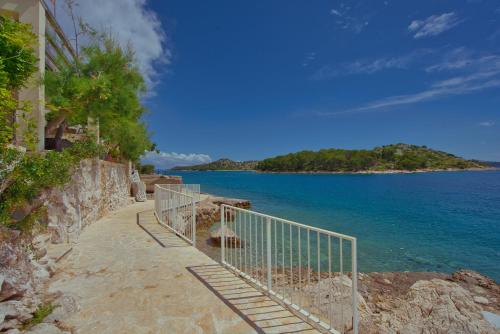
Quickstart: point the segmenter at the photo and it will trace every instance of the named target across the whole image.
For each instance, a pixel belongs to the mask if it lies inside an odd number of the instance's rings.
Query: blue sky
[[[144,2],[138,0],[144,11],[154,19],[155,29],[161,36],[164,56],[154,60],[155,71],[151,95],[145,100],[150,112],[146,118],[161,154],[152,154],[144,161],[156,163],[158,167],[203,162],[225,157],[237,160],[259,159],[304,149],[337,148],[366,148],[400,142],[429,146],[469,158],[500,161],[500,1],[464,1],[290,1],[196,1],[174,0]]]

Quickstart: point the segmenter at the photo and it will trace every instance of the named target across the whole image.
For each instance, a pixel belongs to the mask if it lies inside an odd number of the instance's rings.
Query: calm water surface
[[[462,268],[477,270],[500,282],[500,171],[480,172],[452,172],[381,175],[318,175],[296,174],[266,174],[250,172],[174,172],[169,174],[181,175],[186,183],[200,183],[203,192],[225,196],[249,199],[254,210],[358,237],[359,271],[433,271],[450,272]]]

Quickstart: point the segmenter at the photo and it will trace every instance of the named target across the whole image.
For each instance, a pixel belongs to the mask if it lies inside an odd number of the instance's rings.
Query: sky
[[[399,142],[428,146],[467,158],[500,161],[500,2],[491,0],[457,0],[399,1],[389,0],[337,1],[257,0],[253,1],[119,0],[106,2],[82,1],[78,10],[95,25],[111,26],[124,43],[130,42],[135,46],[140,67],[147,79],[150,90],[143,100],[150,111],[145,118],[160,153],[148,153],[143,160],[160,168],[201,163],[222,158],[237,160],[254,160],[297,151],[330,148],[364,149]]]

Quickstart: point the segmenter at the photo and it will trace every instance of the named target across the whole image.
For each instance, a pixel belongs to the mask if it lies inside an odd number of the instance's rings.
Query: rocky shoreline
[[[492,167],[486,167],[484,168],[469,168],[461,169],[457,168],[441,169],[428,169],[406,170],[383,170],[379,171],[375,170],[357,171],[296,171],[298,172],[290,171],[275,171],[277,172],[269,171],[255,171],[259,173],[272,174],[335,174],[344,175],[357,174],[365,175],[378,174],[412,174],[423,173],[446,172],[456,172],[479,171],[495,171],[500,170],[500,168]]]
[[[252,172],[266,174],[309,174],[313,175],[317,174],[321,175],[336,174],[342,175],[347,174],[345,175],[358,174],[362,175],[383,174],[381,175],[390,174],[412,174],[423,173],[446,172],[456,172],[479,171],[500,171],[500,168],[496,167],[485,167],[483,168],[466,168],[462,169],[458,168],[438,169],[428,169],[406,170],[373,170],[351,171],[271,171],[249,170],[199,170],[197,171],[210,172]],[[192,170],[184,170],[180,169],[176,171],[194,171]]]
[[[359,273],[358,290],[360,302],[360,333],[376,334],[381,333],[460,333],[489,334],[500,333],[500,324],[492,325],[500,320],[500,287],[497,282],[479,273],[468,270],[460,270],[452,274],[432,272],[381,272]],[[197,236],[197,248],[215,260],[220,262],[220,246],[210,238],[209,227],[220,220],[220,203],[247,208],[251,206],[249,201],[209,196],[199,204],[198,213],[202,223],[198,225]],[[286,280],[298,281],[297,273],[285,270]],[[315,278],[308,290],[321,289]],[[350,284],[350,280],[342,280],[338,277],[335,282],[341,285]],[[322,280],[328,280],[328,273],[321,273]],[[346,323],[345,326],[347,331],[351,325]],[[312,273],[311,277],[318,277],[317,273]],[[350,289],[347,285],[343,289]]]

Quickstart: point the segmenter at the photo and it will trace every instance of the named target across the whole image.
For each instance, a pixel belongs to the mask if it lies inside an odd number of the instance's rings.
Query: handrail
[[[358,334],[357,267],[357,251],[356,238],[342,234],[253,211],[223,204],[221,208],[221,263],[270,295],[325,329],[333,333],[345,333],[352,330],[353,334]]]
[[[160,224],[166,227],[191,244],[196,247],[196,202],[194,196],[164,188],[157,184],[156,184],[154,193],[155,209],[154,213]]]
[[[237,207],[238,210],[240,211],[249,213],[266,218],[277,219],[278,219],[292,225],[299,226],[302,228],[306,228],[317,232],[328,234],[344,239],[351,241],[355,241],[356,239],[355,237],[349,236],[344,234],[338,233],[320,228],[299,223],[282,218],[273,216],[266,214],[258,212]],[[225,207],[226,207],[237,208],[229,205],[223,204],[220,206]]]

